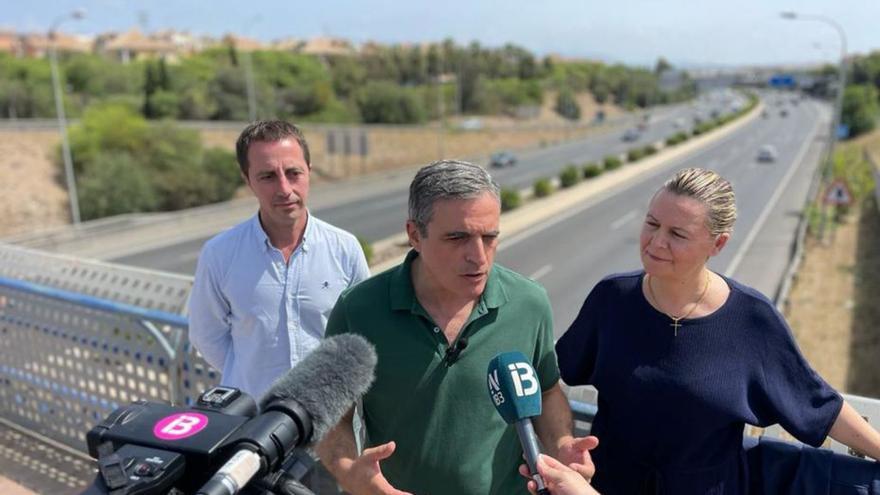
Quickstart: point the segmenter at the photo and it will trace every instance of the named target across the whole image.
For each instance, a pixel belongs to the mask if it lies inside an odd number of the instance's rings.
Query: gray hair
[[[434,203],[439,200],[454,199],[473,199],[490,192],[500,202],[500,190],[498,185],[486,170],[476,165],[467,162],[455,160],[440,160],[431,163],[419,170],[410,185],[408,219],[414,223],[422,236],[427,236],[427,226],[432,218]]]
[[[731,184],[725,179],[714,171],[700,168],[690,168],[681,170],[665,183],[661,190],[665,190],[678,195],[695,199],[707,206],[707,227],[713,236],[732,232],[737,213],[734,193]]]

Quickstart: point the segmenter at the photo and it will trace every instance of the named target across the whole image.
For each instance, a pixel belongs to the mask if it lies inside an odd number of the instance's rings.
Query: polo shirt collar
[[[407,253],[404,261],[394,271],[391,276],[390,292],[391,310],[408,310],[414,313],[422,313],[423,311],[416,297],[411,277],[413,260],[418,256],[418,252],[411,250]],[[478,305],[483,311],[500,307],[509,300],[506,290],[499,278],[496,268],[493,264],[483,293],[480,298]]]
[[[254,238],[259,248],[269,253],[274,248],[267,234],[263,228],[260,219],[260,213],[258,212],[251,218],[251,225]],[[309,248],[309,240],[314,238],[315,227],[314,222],[310,221],[310,212],[306,208],[306,227],[300,244],[297,249],[302,248],[303,252],[308,252]]]

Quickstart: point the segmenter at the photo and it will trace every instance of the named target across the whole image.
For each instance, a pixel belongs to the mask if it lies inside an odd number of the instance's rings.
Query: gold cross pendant
[[[674,337],[678,337],[677,336],[678,329],[682,326],[679,322],[681,320],[673,318],[673,323],[669,324],[674,328]]]

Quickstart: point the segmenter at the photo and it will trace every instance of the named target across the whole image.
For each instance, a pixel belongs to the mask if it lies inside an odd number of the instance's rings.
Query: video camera
[[[97,460],[99,473],[93,483],[81,495],[140,495],[163,494],[231,495],[239,493],[306,495],[313,493],[299,482],[307,470],[293,463],[295,449],[316,443],[327,433],[367,390],[372,382],[377,357],[372,347],[364,338],[354,335],[342,335],[325,340],[294,368],[275,382],[258,404],[252,397],[233,387],[215,387],[202,394],[193,408],[185,408],[152,402],[140,401],[118,408],[87,433],[88,453]]]
[[[98,461],[99,474],[91,490],[83,494],[159,494],[176,490],[181,493],[193,493],[205,484],[238,447],[247,446],[266,461],[263,472],[273,466],[277,471],[292,452],[285,452],[284,445],[294,445],[311,434],[311,425],[307,415],[299,414],[292,417],[278,411],[268,411],[258,417],[255,399],[234,388],[216,387],[204,393],[193,408],[180,408],[158,403],[139,401],[117,409],[87,433],[88,453]],[[255,493],[274,493],[273,488],[282,477],[284,472],[271,472],[255,484],[263,488]],[[294,418],[306,419],[299,423]]]

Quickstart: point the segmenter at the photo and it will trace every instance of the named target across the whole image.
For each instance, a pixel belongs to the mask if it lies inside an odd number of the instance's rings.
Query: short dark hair
[[[251,144],[255,142],[273,142],[292,137],[298,143],[302,150],[307,165],[311,166],[309,148],[306,140],[301,130],[293,124],[280,120],[265,120],[251,123],[240,134],[236,142],[236,156],[242,174],[247,178],[249,165],[247,159],[248,154]]]

